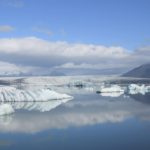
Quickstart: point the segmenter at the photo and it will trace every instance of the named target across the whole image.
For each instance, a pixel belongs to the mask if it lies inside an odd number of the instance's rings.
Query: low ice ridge
[[[38,101],[42,102],[43,101],[54,100],[58,100],[72,98],[72,97],[66,94],[61,94],[46,88],[38,89],[34,89],[34,88],[29,90],[29,89],[24,90],[18,89],[14,87],[5,86],[1,86],[3,87],[0,87],[0,101],[3,102],[12,102],[17,101],[21,102],[25,101],[23,102],[29,101],[33,102],[34,101]]]

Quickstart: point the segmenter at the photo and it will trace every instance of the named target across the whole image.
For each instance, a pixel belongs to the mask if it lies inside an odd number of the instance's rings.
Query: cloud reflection
[[[129,118],[136,117],[142,120],[146,117],[146,118],[150,118],[150,112],[149,105],[144,105],[130,98],[114,98],[113,97],[111,101],[106,96],[105,98],[89,100],[73,100],[63,104],[57,109],[53,109],[53,111],[40,113],[41,112],[34,112],[32,111],[29,113],[20,112],[10,116],[6,116],[2,118],[0,118],[0,132],[4,132],[31,133],[36,133],[44,130],[53,129],[62,129],[70,127],[79,127],[89,125],[91,125],[109,123],[120,123],[124,121]],[[16,109],[24,108],[22,106],[18,105],[19,106],[15,105]],[[28,108],[28,104],[26,104],[26,108]],[[47,104],[45,102],[45,109]]]

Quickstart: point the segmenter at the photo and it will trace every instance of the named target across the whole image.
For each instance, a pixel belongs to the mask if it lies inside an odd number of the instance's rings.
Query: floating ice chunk
[[[41,101],[56,100],[72,98],[72,97],[66,94],[61,94],[56,92],[49,89],[44,88],[42,89],[31,89],[23,90],[17,89],[13,87],[6,86],[4,87],[0,87],[0,101],[4,102],[8,101],[6,102],[17,101]]]
[[[150,86],[146,86],[147,93],[148,92],[150,92]]]
[[[124,93],[124,88],[123,90],[120,86],[116,85],[112,85],[111,87],[105,87],[100,90],[100,93],[109,93],[120,92]]]
[[[125,93],[123,92],[113,92],[111,93],[100,93],[101,96],[112,97],[118,97],[122,95],[123,94]]]
[[[14,111],[13,107],[9,104],[1,104],[0,107],[0,116],[5,115],[11,114],[15,112]]]
[[[150,92],[150,86],[140,85],[142,86],[134,84],[130,84],[128,87],[129,94],[138,94],[139,93],[144,95],[149,92]]]

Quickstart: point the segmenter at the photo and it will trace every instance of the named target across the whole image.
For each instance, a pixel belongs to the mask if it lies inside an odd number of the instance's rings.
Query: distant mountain
[[[70,76],[83,75],[112,75],[116,74],[114,75],[122,74],[124,70],[125,69],[119,68],[105,69],[100,69],[102,68],[98,69],[97,69],[81,68],[59,68],[59,69],[54,71],[58,72],[57,71],[62,73],[66,75],[66,76]]]
[[[133,70],[130,71],[122,75],[124,77],[130,77],[145,78],[150,78],[150,62],[149,64],[145,64],[133,69]]]
[[[59,71],[52,71],[50,74],[48,74],[49,76],[65,76],[66,74],[62,72],[59,72]],[[47,74],[46,75],[47,75]]]

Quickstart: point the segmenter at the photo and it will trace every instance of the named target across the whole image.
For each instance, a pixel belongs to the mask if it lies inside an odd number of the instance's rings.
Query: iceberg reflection
[[[145,104],[140,103],[131,98],[126,98],[122,96],[115,98],[101,97],[100,99],[98,95],[95,95],[98,97],[91,99],[88,94],[85,99],[81,98],[73,100],[63,104],[57,109],[53,109],[60,105],[59,101],[57,104],[50,101],[50,104],[43,102],[42,105],[39,103],[12,103],[12,106],[16,109],[35,110],[39,110],[36,112],[31,111],[30,113],[24,112],[20,112],[10,116],[6,120],[4,115],[3,118],[0,118],[0,132],[11,132],[32,133],[36,133],[44,130],[53,129],[62,129],[70,127],[78,127],[90,125],[109,123],[120,123],[128,119],[132,118],[136,118],[142,120],[146,118],[150,118],[150,106]],[[54,111],[47,111],[52,109]],[[44,112],[40,113],[39,111]],[[113,99],[113,101],[109,101]]]

